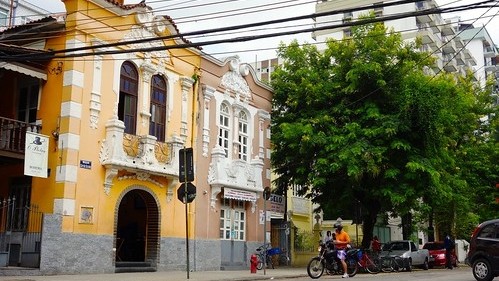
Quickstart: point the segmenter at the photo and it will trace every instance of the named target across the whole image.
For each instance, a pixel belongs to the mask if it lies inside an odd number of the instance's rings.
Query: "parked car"
[[[406,261],[406,270],[408,271],[412,270],[413,265],[414,266],[420,267],[426,270],[429,268],[429,251],[426,249],[418,249],[414,242],[409,240],[398,240],[389,242],[383,245],[382,250],[379,257],[390,256],[399,256]]]
[[[473,231],[470,242],[468,255],[467,256],[465,262],[472,267],[472,271],[474,276],[477,281],[490,281],[499,275],[499,219],[494,219],[482,223]]]
[[[423,249],[428,249],[430,257],[429,263],[429,267],[432,268],[435,266],[446,266],[446,255],[445,257],[446,252],[444,242],[438,241],[436,242],[430,242],[426,243],[423,247]],[[451,262],[454,267],[457,267],[457,257],[455,253],[455,250],[452,250],[451,255]]]

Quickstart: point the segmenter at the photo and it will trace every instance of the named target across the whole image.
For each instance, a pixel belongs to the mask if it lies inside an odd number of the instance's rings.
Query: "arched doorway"
[[[116,233],[116,264],[121,263],[121,267],[125,263],[129,263],[136,267],[138,263],[143,263],[150,267],[155,267],[158,255],[158,250],[160,231],[160,225],[159,210],[156,199],[148,192],[142,189],[132,189],[123,195],[118,208],[117,212]]]

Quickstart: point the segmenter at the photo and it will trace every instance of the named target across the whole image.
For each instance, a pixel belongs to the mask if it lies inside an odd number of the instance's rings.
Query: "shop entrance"
[[[133,189],[126,193],[119,204],[116,231],[116,262],[122,265],[127,262],[134,263],[147,262],[149,266],[155,266],[158,254],[159,236],[159,213],[158,206],[155,199],[149,192],[139,189]]]

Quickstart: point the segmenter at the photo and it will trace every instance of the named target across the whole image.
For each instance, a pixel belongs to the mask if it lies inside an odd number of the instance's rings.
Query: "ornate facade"
[[[254,71],[248,65],[240,63],[238,57],[231,57],[221,61],[208,57],[203,57],[201,69],[198,129],[196,184],[198,189],[198,196],[196,200],[196,240],[202,241],[211,247],[210,254],[215,256],[213,268],[247,268],[249,258],[256,248],[262,244],[264,232],[264,223],[267,223],[267,231],[270,236],[270,223],[262,221],[263,207],[263,199],[261,195],[264,187],[270,186],[270,133],[271,89],[257,80]]]

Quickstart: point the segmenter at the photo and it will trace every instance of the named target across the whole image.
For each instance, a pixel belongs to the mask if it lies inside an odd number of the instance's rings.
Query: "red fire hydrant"
[[[258,260],[256,255],[254,254],[252,254],[250,258],[250,269],[251,273],[257,273],[257,268]]]

